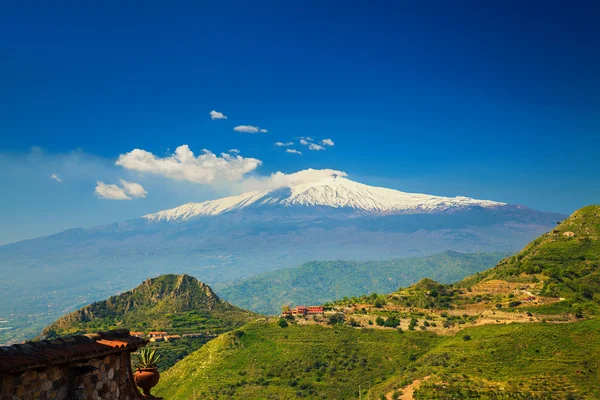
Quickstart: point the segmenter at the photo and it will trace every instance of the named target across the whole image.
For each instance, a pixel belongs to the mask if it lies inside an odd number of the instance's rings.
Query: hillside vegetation
[[[156,331],[165,330],[176,333],[188,333],[206,330],[217,333],[233,329],[242,325],[257,315],[234,306],[220,299],[209,286],[188,275],[165,275],[147,280],[135,289],[86,306],[59,319],[43,330],[42,335],[48,337],[125,327],[131,330],[142,331]]]
[[[457,287],[466,287],[479,283],[497,279],[513,282],[534,283],[541,282],[540,295],[566,299],[565,306],[583,306],[590,312],[597,312],[596,308],[600,301],[600,231],[600,206],[593,205],[585,207],[577,211],[551,231],[543,235],[531,243],[516,255],[502,260],[496,267],[468,278],[458,284]]]
[[[152,344],[160,347],[163,357],[162,369],[167,368],[186,355],[200,347],[215,335],[237,328],[256,318],[256,314],[236,307],[220,299],[209,286],[188,275],[165,275],[149,279],[134,289],[84,307],[59,319],[44,329],[41,336],[51,339],[60,336],[122,328],[143,332],[156,331],[165,331],[169,334],[184,334],[188,333],[203,334],[198,338],[181,338],[175,342]]]
[[[267,398],[356,399],[395,399],[405,390],[414,399],[600,399],[600,320],[598,316],[598,279],[600,206],[591,206],[578,211],[550,232],[537,239],[516,255],[503,260],[495,267],[454,284],[442,284],[428,278],[386,295],[373,294],[347,298],[327,305],[325,315],[299,317],[253,323],[217,338],[164,373],[157,392],[169,399],[250,399]]]
[[[252,277],[230,286],[217,286],[218,293],[230,302],[246,309],[266,314],[275,314],[281,311],[281,305],[320,304],[345,297],[358,296],[374,292],[387,293],[394,291],[399,287],[409,285],[424,277],[428,277],[444,283],[454,282],[474,273],[482,271],[493,266],[508,254],[498,252],[469,254],[447,251],[427,257],[362,262],[354,261],[318,261],[306,263],[298,267],[271,272]]]
[[[493,325],[469,328],[454,337],[440,336],[427,332],[399,332],[395,330],[357,329],[346,326],[327,327],[307,325],[293,325],[283,328],[273,322],[256,322],[219,337],[178,363],[163,374],[155,393],[167,399],[283,399],[299,398],[322,399],[357,399],[361,390],[362,399],[379,399],[381,395],[393,392],[418,378],[433,376],[415,395],[420,399],[484,398],[497,399],[594,399],[600,397],[599,360],[594,355],[600,351],[600,323],[595,320],[564,325],[540,324]]]
[[[380,382],[401,371],[404,365],[408,365],[411,358],[420,357],[440,340],[435,335],[426,333],[401,335],[394,331],[358,330],[343,326],[328,327],[291,325],[283,329],[276,323],[262,320],[221,336],[178,363],[164,374],[155,391],[157,395],[170,399],[229,399],[266,398],[287,399],[301,397],[330,399],[357,398],[360,384],[362,389],[368,389],[368,385]]]

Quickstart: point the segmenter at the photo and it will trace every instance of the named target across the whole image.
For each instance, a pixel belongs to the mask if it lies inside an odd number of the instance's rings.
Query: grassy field
[[[455,336],[446,339],[432,349],[413,366],[414,370],[409,374],[393,378],[374,390],[374,394],[400,388],[414,379],[432,376],[414,395],[418,399],[576,399],[600,399],[600,320],[589,320],[565,324],[524,324],[490,325],[464,329]]]
[[[169,399],[266,399],[299,398],[322,399],[357,399],[360,387],[362,399],[375,399],[398,390],[419,377],[431,376],[415,393],[416,399],[600,399],[600,323],[597,319],[566,324],[524,324],[490,325],[464,329],[454,336],[440,336],[427,332],[398,332],[394,330],[358,329],[342,326],[329,327],[305,325],[291,325],[283,329],[274,322],[256,322],[215,339],[164,373],[154,393]]]
[[[274,322],[259,321],[247,325],[239,330],[228,333],[212,341],[164,373],[158,386],[155,390],[156,395],[171,399],[230,399],[269,398],[284,399],[301,397],[327,399],[358,398],[359,388],[366,394],[371,386],[382,383],[390,377],[404,372],[413,359],[421,358],[428,350],[440,342],[440,337],[426,332],[399,333],[393,330],[356,329],[341,325],[332,327],[304,325],[291,325],[283,329]]]

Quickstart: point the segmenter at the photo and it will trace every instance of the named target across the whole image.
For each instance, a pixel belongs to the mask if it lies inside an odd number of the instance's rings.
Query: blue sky
[[[180,3],[146,2],[126,6],[105,2],[95,8],[81,8],[80,2],[25,3],[5,9],[0,17],[0,191],[0,244],[71,228],[121,220],[191,201],[199,201],[239,191],[243,186],[217,175],[218,183],[184,180],[116,165],[117,158],[139,148],[159,158],[169,157],[180,145],[187,145],[197,155],[206,148],[220,158],[220,153],[239,148],[243,163],[259,160],[261,164],[244,176],[266,177],[277,171],[291,173],[309,168],[330,168],[347,172],[352,180],[404,190],[451,196],[460,195],[522,204],[542,210],[569,213],[583,205],[600,202],[600,178],[600,8],[593,2],[488,1],[362,2],[345,1]],[[98,180],[116,188],[133,200],[105,200],[94,194]],[[313,152],[298,139],[309,136],[318,144],[329,138],[336,144]],[[143,185],[145,195],[128,196],[119,180]],[[239,125],[257,126],[269,132],[248,133],[233,131]],[[274,142],[292,142],[301,155],[289,153]],[[211,109],[224,113],[228,119],[210,119]],[[49,178],[56,173],[62,182]]]

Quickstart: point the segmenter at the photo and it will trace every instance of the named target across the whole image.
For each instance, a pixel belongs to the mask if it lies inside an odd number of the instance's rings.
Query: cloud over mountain
[[[180,145],[171,156],[159,157],[147,151],[140,149],[135,149],[118,157],[116,164],[129,170],[158,175],[177,180],[188,181],[201,184],[212,184],[218,181],[241,181],[246,174],[255,170],[263,163],[259,160],[254,158],[245,158],[239,155],[223,153],[219,156],[206,149],[202,150],[202,154],[195,156],[188,145]]]
[[[303,153],[299,151],[294,149],[286,149],[286,152],[289,153],[301,155]]]

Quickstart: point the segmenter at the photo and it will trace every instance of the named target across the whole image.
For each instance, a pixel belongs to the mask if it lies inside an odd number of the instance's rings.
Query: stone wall
[[[77,362],[34,370],[27,370],[19,374],[0,374],[0,400],[39,400],[85,399],[95,400],[99,399],[122,400],[136,400],[141,397],[136,388],[131,370],[130,359],[130,353],[126,351],[97,359],[92,359],[82,362]]]

